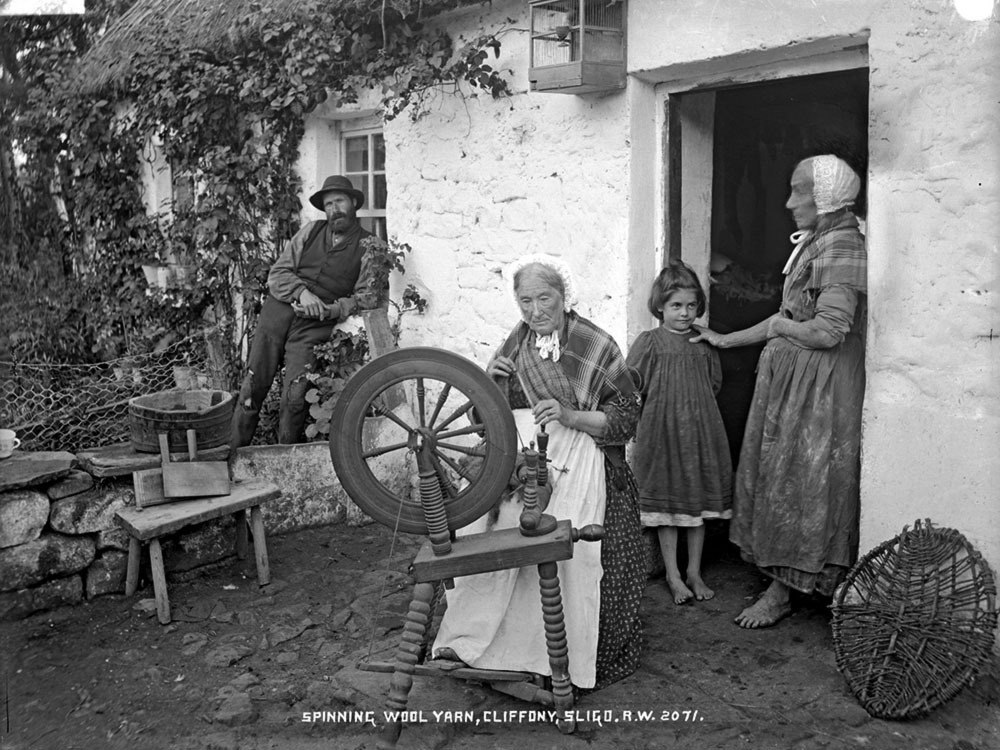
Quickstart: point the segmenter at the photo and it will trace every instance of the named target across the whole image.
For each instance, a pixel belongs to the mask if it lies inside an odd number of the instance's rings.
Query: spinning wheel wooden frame
[[[539,511],[536,491],[546,483],[545,435],[538,436],[541,455],[532,448],[524,450],[527,479],[521,493],[524,507],[519,527],[455,538],[454,532],[487,513],[506,490],[516,461],[518,440],[512,412],[498,386],[472,362],[446,350],[424,347],[396,350],[373,360],[354,375],[340,396],[331,418],[331,458],[344,489],[364,511],[390,528],[430,537],[410,566],[415,586],[395,664],[363,664],[369,670],[393,672],[386,708],[399,716],[406,708],[414,674],[449,676],[486,682],[499,691],[566,711],[574,706],[557,561],[571,559],[576,540],[597,541],[604,535],[599,525],[579,530]],[[455,666],[439,669],[419,663],[426,649],[435,588],[440,581],[451,589],[455,577],[534,565],[539,569],[540,611],[551,674],[551,689],[544,689],[535,675]],[[401,452],[414,455],[420,479],[420,503],[393,491],[376,476],[371,462]],[[374,418],[400,433],[381,444],[372,444],[365,430]],[[402,727],[399,719],[383,726],[379,748],[394,748]],[[570,719],[556,720],[561,731],[570,732],[576,727]],[[457,441],[469,436],[482,438],[474,446]],[[401,408],[409,395],[410,407]]]

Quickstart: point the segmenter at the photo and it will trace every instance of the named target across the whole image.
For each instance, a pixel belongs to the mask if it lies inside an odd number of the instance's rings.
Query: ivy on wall
[[[497,97],[509,94],[505,74],[488,64],[499,55],[500,43],[494,33],[477,38],[458,49],[448,33],[427,28],[421,19],[434,5],[399,10],[378,4],[308,1],[294,5],[253,4],[216,45],[191,47],[190,27],[153,18],[142,43],[133,47],[126,75],[82,95],[76,73],[85,54],[131,3],[95,0],[84,16],[37,20],[7,18],[0,22],[0,39],[16,51],[2,60],[4,93],[0,130],[1,222],[7,229],[0,254],[4,267],[30,281],[4,307],[20,307],[22,315],[0,329],[0,354],[26,360],[70,356],[82,361],[147,350],[177,337],[213,328],[230,347],[225,354],[235,364],[239,335],[252,331],[270,264],[298,226],[300,185],[294,171],[306,116],[324,101],[346,105],[371,89],[382,92],[384,116],[390,119],[407,110],[418,117],[427,94],[445,87]],[[145,215],[138,159],[155,136],[177,176],[191,178],[193,200],[174,205],[171,222]],[[50,321],[57,326],[77,314],[76,338],[57,352],[46,348],[52,337],[31,329],[30,315],[22,312],[55,285],[70,292],[53,301],[66,303]],[[169,262],[193,267],[185,284],[165,290],[150,288],[142,277],[142,264]]]

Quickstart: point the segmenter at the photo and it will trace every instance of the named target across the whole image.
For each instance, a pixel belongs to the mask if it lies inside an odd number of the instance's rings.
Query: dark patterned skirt
[[[637,485],[632,471],[623,461],[617,466],[605,455],[607,494],[601,556],[603,571],[600,596],[600,616],[596,666],[596,690],[607,686],[632,674],[638,666],[641,647],[641,624],[638,611],[646,581],[646,560],[639,517]]]

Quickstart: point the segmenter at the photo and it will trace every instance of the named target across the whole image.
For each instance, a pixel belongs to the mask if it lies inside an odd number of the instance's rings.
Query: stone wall
[[[137,460],[126,444],[103,461],[96,451],[17,453],[0,463],[0,619],[18,619],[35,612],[124,591],[129,535],[115,522],[115,512],[135,503],[129,462]],[[346,496],[334,473],[327,443],[312,443],[300,445],[247,447],[239,449],[234,474],[236,480],[258,478],[275,483],[282,491],[281,497],[264,505],[261,512],[269,535],[332,523],[365,524],[372,521]],[[235,556],[235,521],[229,517],[189,527],[161,538],[167,580],[187,575],[200,568]],[[409,476],[404,466],[386,465],[376,470],[379,476],[399,493],[408,492]],[[148,581],[148,556],[144,545],[140,583]],[[156,456],[141,459],[156,462]]]
[[[0,499],[0,619],[16,619],[35,611],[78,602],[104,594],[123,591],[127,561],[128,537],[114,522],[114,512],[133,500],[121,481],[99,483],[88,473],[75,468],[78,463],[74,455],[66,452],[19,454],[6,460]],[[18,472],[5,471],[15,460],[21,465]]]

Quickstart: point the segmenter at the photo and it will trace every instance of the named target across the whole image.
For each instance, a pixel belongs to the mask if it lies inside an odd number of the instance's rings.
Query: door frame
[[[857,34],[820,39],[782,47],[678,64],[631,74],[629,84],[629,106],[634,115],[630,123],[631,163],[629,237],[630,281],[644,285],[669,258],[683,256],[707,288],[710,257],[712,150],[715,89],[869,67],[867,30]],[[629,303],[627,326],[629,341],[654,322],[645,305],[645,294],[633,294]]]

